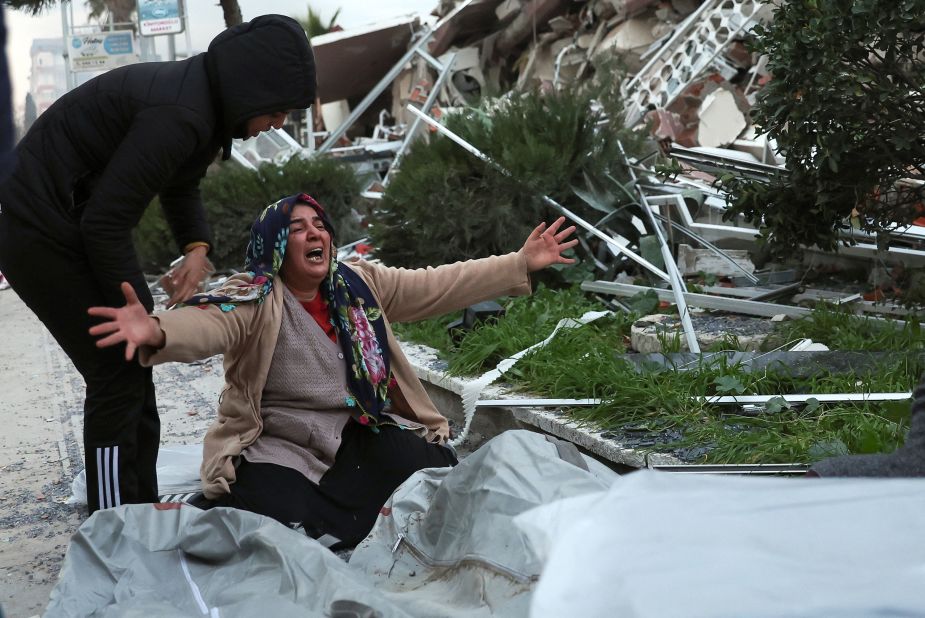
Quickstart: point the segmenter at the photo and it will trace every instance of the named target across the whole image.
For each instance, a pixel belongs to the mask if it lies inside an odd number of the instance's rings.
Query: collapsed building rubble
[[[647,0],[594,0],[580,5],[562,0],[472,0],[440,3],[433,26],[409,20],[379,29],[399,28],[403,47],[390,47],[392,66],[380,66],[380,77],[335,101],[325,94],[307,132],[308,146],[299,154],[350,157],[380,174],[363,195],[377,199],[399,167],[403,153],[425,124],[429,132],[439,132],[498,170],[490,158],[445,128],[439,119],[451,110],[474,103],[482,94],[555,89],[589,78],[593,61],[606,53],[617,53],[630,75],[624,83],[625,117],[607,119],[647,131],[681,167],[673,178],[662,178],[642,161],[628,160],[641,218],[636,221],[650,249],[625,239],[617,230],[585,221],[547,196],[536,197],[577,223],[584,233],[582,241],[597,269],[597,280],[584,282],[582,289],[608,298],[650,293],[676,307],[686,349],[698,353],[701,347],[689,307],[776,319],[806,317],[812,311],[806,305],[818,300],[849,306],[858,313],[904,315],[908,310],[856,292],[835,292],[806,286],[803,266],[766,268],[752,256],[760,231],[739,220],[726,221],[726,196],[713,185],[720,173],[758,180],[787,172],[773,142],[750,126],[749,111],[762,87],[769,79],[765,60],[748,52],[743,41],[753,27],[771,16],[769,6],[756,0],[653,1]],[[910,266],[925,262],[925,253],[918,248],[925,235],[917,225],[894,230],[896,243],[885,249],[859,231],[854,230],[840,256],[897,260]],[[315,41],[317,47],[342,44],[370,34],[346,32]],[[703,274],[722,279],[722,285],[702,284],[696,293],[688,291],[686,281]],[[349,70],[349,62],[331,54],[329,71]],[[653,285],[632,284],[626,274],[646,276]],[[813,342],[800,341],[791,350],[812,349]],[[369,51],[386,39],[361,44]]]
[[[714,308],[764,315],[803,314],[798,308],[773,310],[777,303],[803,293],[802,300],[832,298],[823,291],[792,285],[799,274],[773,282],[749,256],[760,232],[740,221],[725,221],[726,196],[713,185],[719,173],[759,180],[787,172],[772,140],[758,134],[749,122],[749,110],[769,77],[764,59],[748,51],[745,40],[755,25],[771,19],[771,6],[758,0],[593,0],[581,4],[560,0],[442,0],[430,19],[402,18],[355,31],[339,31],[312,39],[319,62],[319,98],[299,135],[304,146],[282,131],[236,146],[235,159],[252,168],[264,162],[279,163],[292,156],[334,156],[351,163],[372,178],[363,196],[378,198],[394,176],[411,141],[424,133],[444,130],[438,120],[449,111],[474,103],[484,94],[553,89],[585,80],[593,73],[592,63],[606,54],[616,54],[628,74],[622,86],[625,117],[608,119],[648,132],[679,165],[681,172],[671,179],[660,179],[639,161],[631,164],[643,220],[639,222],[644,236],[653,236],[654,253],[633,245],[615,231],[578,220],[586,235],[584,242],[606,284],[622,271],[643,273],[670,284],[672,300],[678,307],[689,349],[698,346],[687,318],[685,278],[704,273],[738,286],[753,288],[739,297],[707,287],[697,300]],[[925,228],[913,225],[895,229],[888,249],[860,230],[852,230],[839,257],[891,260],[912,268],[925,263]],[[860,313],[877,311],[874,301],[884,300],[879,283],[874,294],[838,294],[833,301],[857,306]],[[818,263],[830,258],[810,247],[806,250]],[[901,315],[907,311],[890,304],[882,312]]]

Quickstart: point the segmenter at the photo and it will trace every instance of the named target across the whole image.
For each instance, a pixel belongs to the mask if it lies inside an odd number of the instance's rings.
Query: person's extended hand
[[[578,243],[578,239],[564,240],[575,231],[575,227],[571,226],[561,231],[558,230],[565,221],[565,217],[560,217],[547,228],[546,223],[542,223],[535,228],[528,237],[522,249],[525,256],[529,273],[557,263],[572,264],[576,260],[560,255],[565,251]]]
[[[87,314],[109,320],[89,328],[89,333],[93,336],[107,335],[96,342],[97,347],[108,347],[122,342],[126,343],[125,357],[128,362],[132,359],[137,348],[143,346],[161,347],[164,343],[165,336],[157,320],[149,315],[144,307],[139,301],[135,292],[129,283],[123,281],[121,288],[127,304],[122,308],[99,307],[90,307]]]
[[[172,306],[189,298],[199,291],[199,287],[211,269],[207,255],[208,247],[201,246],[194,248],[184,255],[182,260],[168,275],[172,288],[170,297],[167,302],[168,307]]]

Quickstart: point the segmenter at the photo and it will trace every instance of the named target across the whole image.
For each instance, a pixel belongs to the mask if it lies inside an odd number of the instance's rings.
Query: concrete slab
[[[773,323],[766,318],[732,315],[725,315],[719,318],[708,313],[692,312],[691,318],[698,342],[702,350],[708,350],[713,346],[734,340],[737,344],[736,348],[745,351],[757,351],[774,329]],[[684,339],[679,318],[675,315],[655,314],[638,319],[631,327],[631,348],[640,353],[655,353],[669,351],[677,345],[677,351],[687,351],[687,345]]]

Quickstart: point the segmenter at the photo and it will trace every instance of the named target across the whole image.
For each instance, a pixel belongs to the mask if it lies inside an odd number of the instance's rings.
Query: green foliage
[[[617,314],[578,328],[563,330],[546,346],[524,357],[503,376],[521,390],[542,397],[603,399],[601,406],[571,410],[572,417],[624,440],[644,435],[652,449],[675,452],[691,460],[720,463],[758,463],[811,462],[836,454],[893,451],[902,441],[908,422],[908,402],[822,404],[813,397],[805,405],[789,404],[781,397],[772,397],[757,414],[729,406],[709,405],[696,398],[713,395],[778,395],[796,393],[899,392],[912,389],[923,369],[920,355],[898,355],[863,375],[821,372],[809,377],[794,377],[778,366],[755,372],[730,362],[681,368],[656,366],[641,370],[620,356],[636,314]],[[454,349],[444,331],[452,316],[425,325],[398,325],[401,338],[414,340],[426,328],[433,338],[422,342],[438,346],[452,372],[477,375],[495,366],[499,361],[546,338],[562,317],[577,317],[594,306],[577,288],[566,290],[540,289],[536,295],[507,301],[507,313],[497,324],[485,325],[465,335],[460,345]],[[887,324],[880,328],[822,307],[808,320],[789,323],[787,337],[813,336],[817,329],[829,329],[845,342],[850,331],[855,333],[852,348],[921,350],[923,338],[915,324],[900,330]]]
[[[28,13],[32,15],[37,15],[48,9],[52,8],[57,4],[57,0],[3,0],[2,4],[10,8]]]
[[[200,186],[203,201],[213,234],[213,246],[210,257],[214,265],[221,270],[242,268],[245,250],[253,220],[265,206],[283,197],[304,191],[316,198],[328,210],[337,231],[337,242],[341,244],[357,239],[363,233],[351,213],[360,189],[360,183],[349,166],[329,158],[302,159],[294,157],[283,166],[265,165],[256,173],[235,164],[225,164],[205,177]],[[162,272],[179,254],[159,206],[147,209],[134,234],[136,247],[143,269],[154,272]]]
[[[391,323],[392,329],[399,339],[428,346],[437,350],[445,358],[454,346],[453,342],[447,330],[450,323],[460,317],[461,312],[435,318],[405,323]]]
[[[531,296],[510,298],[503,302],[505,316],[498,324],[482,325],[466,333],[459,346],[455,346],[446,332],[447,326],[460,316],[461,312],[437,318],[410,323],[392,324],[394,330],[401,338],[433,347],[445,358],[449,360],[449,372],[459,375],[479,373],[494,367],[499,361],[536,343],[547,336],[561,319],[568,317],[577,317],[590,310],[599,309],[597,303],[588,300],[578,286],[560,290],[552,290],[541,284]]]
[[[307,14],[303,17],[293,16],[301,25],[309,38],[330,32],[335,28],[336,21],[339,16],[340,8],[337,9],[327,24],[323,23],[320,13],[315,13],[309,4],[307,7]]]
[[[544,339],[562,318],[576,318],[591,310],[599,310],[598,303],[588,300],[577,286],[561,290],[555,290],[540,286],[532,296],[510,299],[505,306],[505,317],[496,324],[476,329],[464,338],[450,359],[449,371],[456,374],[481,373],[492,368],[500,361]]]
[[[925,349],[925,336],[918,321],[907,319],[904,326],[888,321],[879,322],[854,315],[849,308],[821,304],[807,317],[802,319],[782,322],[766,345],[771,348],[799,339],[808,338],[825,344],[831,349],[843,350],[890,351],[917,351]]]
[[[847,228],[854,208],[862,213],[856,224],[871,232],[892,228],[899,222],[908,222],[922,201],[922,188],[897,185],[896,180],[922,174],[925,157],[925,0],[797,0],[778,4],[772,24],[755,28],[754,50],[767,55],[773,80],[762,90],[753,114],[757,128],[773,137],[786,158],[787,171],[765,183],[724,176],[719,184],[732,193],[727,218],[741,214],[760,227],[771,248],[783,254],[801,244],[833,249],[838,246],[837,230]]]
[[[490,102],[447,117],[446,126],[512,173],[507,177],[443,136],[433,136],[429,142],[419,141],[412,146],[388,188],[371,231],[380,258],[395,266],[420,267],[518,250],[532,228],[542,220],[551,220],[558,215],[539,199],[543,194],[595,221],[601,214],[574,194],[572,187],[586,188],[589,181],[603,186],[610,171],[625,178],[616,140],[624,136],[629,143],[631,136],[610,126],[594,127],[601,113],[592,111],[592,101],[601,94],[599,90],[561,91],[543,95],[534,92]]]

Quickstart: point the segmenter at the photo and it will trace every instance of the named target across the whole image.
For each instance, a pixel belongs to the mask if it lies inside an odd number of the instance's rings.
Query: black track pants
[[[44,324],[69,357],[86,382],[86,395],[84,410],[84,448],[89,512],[126,503],[157,502],[156,463],[160,430],[151,369],[141,367],[136,361],[126,362],[122,345],[99,350],[87,330],[96,321],[85,313],[88,307],[106,304],[99,281],[95,277],[86,256],[49,238],[38,229],[6,213],[0,213],[0,269],[18,295]],[[150,294],[143,291],[139,298],[151,309]]]
[[[236,480],[231,486],[232,492],[205,506],[225,506],[238,508],[269,516],[287,525],[302,524],[307,534],[316,539],[326,534],[339,540],[338,547],[356,545],[369,533],[382,507],[395,489],[415,472],[423,468],[454,466],[458,461],[450,449],[426,441],[412,433],[394,426],[383,426],[377,434],[351,420],[345,427],[334,464],[322,477],[317,485],[295,470],[274,464],[248,462],[243,457],[236,471]]]

